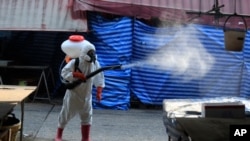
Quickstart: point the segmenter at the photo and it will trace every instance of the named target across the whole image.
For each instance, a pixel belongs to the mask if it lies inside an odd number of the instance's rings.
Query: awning
[[[219,10],[220,14],[224,14],[231,15],[237,13],[237,15],[241,15],[250,16],[250,8],[249,10],[250,0],[218,0],[218,3],[215,3],[215,0],[75,0],[74,6],[74,10],[90,11],[94,11],[108,13],[118,15],[127,16],[131,16],[139,18],[149,19],[157,17],[164,20],[183,21],[188,21],[193,18],[191,17],[195,17],[202,18],[197,21],[205,23],[214,23],[215,16],[207,15],[208,16],[200,15],[199,17],[199,13],[202,14],[209,12],[210,14],[214,14],[215,10],[213,9],[216,4],[220,7]],[[220,25],[224,23],[225,19],[222,18]],[[189,11],[196,13],[197,14],[188,14]],[[247,21],[249,24],[248,20]]]
[[[171,20],[178,19],[183,19],[185,15],[184,11],[181,9],[172,8],[166,7],[167,3],[162,0],[155,1],[149,0],[76,0],[74,6],[74,10],[93,11],[108,13],[117,15],[126,16],[132,16],[134,17],[148,19],[158,17],[156,18],[165,19],[173,19]],[[163,2],[165,4],[160,4]]]

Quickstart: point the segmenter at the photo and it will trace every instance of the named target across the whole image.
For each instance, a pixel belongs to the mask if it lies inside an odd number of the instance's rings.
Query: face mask
[[[91,62],[95,63],[96,59],[95,51],[93,50],[89,50],[87,53],[86,59],[84,60],[86,60],[91,63]]]

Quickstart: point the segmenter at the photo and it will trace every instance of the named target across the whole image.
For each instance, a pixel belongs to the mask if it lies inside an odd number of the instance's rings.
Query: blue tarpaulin
[[[234,52],[226,51],[224,45],[224,34],[222,29],[213,27],[212,26],[190,25],[180,27],[164,28],[158,28],[150,27],[136,20],[135,24],[134,43],[133,55],[133,60],[141,62],[146,59],[146,63],[149,62],[148,66],[143,65],[132,69],[131,78],[131,87],[132,93],[136,95],[143,103],[161,105],[163,99],[176,98],[193,98],[206,97],[229,96],[247,96],[249,81],[249,73],[247,68],[248,64],[243,54],[249,48],[245,45],[243,52]],[[163,64],[163,68],[161,72],[157,71],[157,63]],[[154,66],[148,58],[155,57]],[[160,51],[155,51],[159,46],[161,47]],[[151,55],[153,51],[155,55]],[[241,87],[245,85],[247,87]],[[246,45],[248,40],[246,40]]]
[[[97,53],[101,66],[107,66],[121,64],[125,64],[129,63],[131,58],[132,52],[132,19],[127,17],[123,17],[112,20],[105,19],[101,15],[93,14],[89,15],[90,27],[92,33],[89,37],[91,42],[96,46]],[[122,70],[110,70],[104,71],[105,79],[105,87],[103,90],[102,100],[99,104],[93,97],[93,102],[94,108],[105,108],[112,109],[125,110],[129,109],[130,99],[130,69],[126,69]],[[93,92],[93,96],[94,98],[96,93],[95,88]]]
[[[166,27],[162,28],[158,27],[152,27],[132,18],[126,17],[121,17],[110,20],[106,19],[99,15],[92,14],[89,19],[89,23],[92,33],[89,40],[96,46],[98,57],[102,66],[117,64],[124,64],[132,66],[122,70],[105,71],[106,85],[103,95],[103,100],[100,104],[94,101],[94,107],[99,108],[128,109],[131,96],[137,97],[141,102],[146,104],[161,105],[164,99],[181,98],[195,98],[206,97],[229,96],[236,96],[249,97],[250,87],[249,76],[250,70],[250,52],[249,47],[250,41],[249,37],[249,32],[247,32],[244,48],[242,52],[238,52],[226,51],[224,45],[224,36],[223,29],[217,27],[201,25],[189,25]],[[93,94],[95,97],[95,90]]]

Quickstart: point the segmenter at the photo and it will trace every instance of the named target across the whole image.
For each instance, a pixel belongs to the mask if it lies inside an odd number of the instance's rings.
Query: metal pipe
[[[121,69],[121,66],[123,65],[114,65],[112,66],[107,66],[100,68],[95,71],[91,73],[86,76],[86,80],[101,72],[106,70],[110,70]]]

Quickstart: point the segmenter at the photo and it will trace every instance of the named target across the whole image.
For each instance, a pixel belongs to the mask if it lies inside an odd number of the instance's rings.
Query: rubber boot
[[[58,128],[57,131],[56,138],[55,136],[55,141],[62,141],[63,128],[62,130],[62,128]]]
[[[81,125],[82,141],[90,141],[90,125]]]

